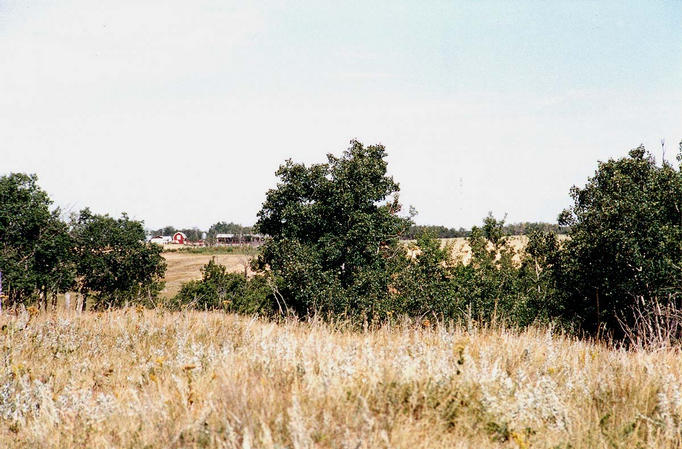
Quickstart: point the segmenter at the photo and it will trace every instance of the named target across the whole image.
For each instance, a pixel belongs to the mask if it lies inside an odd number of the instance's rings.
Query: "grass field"
[[[628,351],[572,339],[536,327],[521,333],[494,328],[406,324],[356,332],[340,326],[289,321],[280,324],[218,313],[126,309],[103,313],[0,316],[2,359],[0,366],[0,448],[331,448],[679,448],[682,443],[680,421],[682,414],[682,359],[678,348],[653,351]]]

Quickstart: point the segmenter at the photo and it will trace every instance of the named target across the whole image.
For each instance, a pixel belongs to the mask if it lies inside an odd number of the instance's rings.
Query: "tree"
[[[667,163],[658,166],[641,146],[629,152],[629,157],[599,163],[595,174],[583,188],[573,187],[570,192],[574,204],[560,215],[560,224],[570,226],[570,239],[565,243],[560,267],[554,270],[560,291],[565,295],[565,314],[587,331],[595,332],[602,327],[617,336],[620,332],[619,319],[629,325],[630,310],[639,297],[645,300],[674,301],[679,297],[682,283],[682,174]]]
[[[143,226],[141,222],[129,219],[125,213],[118,219],[105,215],[93,215],[88,208],[80,212],[72,231],[76,246],[77,264],[81,292],[87,296],[92,294],[95,308],[121,305],[127,300],[154,299],[162,287],[166,264],[161,254],[162,248],[157,245],[145,243]]]
[[[268,267],[277,279],[281,295],[289,309],[301,315],[318,312],[323,313],[372,315],[385,313],[392,270],[391,260],[403,254],[397,238],[410,226],[410,221],[397,215],[400,210],[398,196],[399,186],[386,172],[386,151],[383,145],[365,146],[354,140],[340,158],[327,154],[327,162],[308,166],[287,160],[275,173],[281,179],[276,188],[268,191],[256,225],[257,231],[269,236],[255,264],[256,268],[263,270]]]
[[[0,178],[0,269],[3,273],[4,291],[9,297],[10,303],[14,304],[35,299],[40,291],[47,300],[48,294],[54,297],[57,293],[68,289],[73,283],[75,273],[70,251],[72,244],[65,225],[59,218],[60,213],[58,209],[50,211],[52,202],[47,194],[37,185],[37,176],[20,173],[13,173]]]
[[[56,298],[58,293],[69,291],[75,284],[77,273],[75,259],[73,255],[74,242],[69,232],[67,224],[59,218],[59,211],[55,210],[52,214],[45,227],[41,236],[36,245],[33,260],[33,271],[36,277],[36,284],[46,302],[51,302],[53,308],[56,307]]]

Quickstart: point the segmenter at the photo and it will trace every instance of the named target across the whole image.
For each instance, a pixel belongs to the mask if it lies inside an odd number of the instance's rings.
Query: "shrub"
[[[553,259],[550,255],[557,247],[556,235],[546,232],[538,231],[530,235],[529,251],[518,254],[507,239],[504,222],[488,215],[481,228],[474,227],[468,240],[472,251],[470,263],[453,259],[451,245],[442,246],[432,233],[422,233],[410,249],[415,256],[408,260],[396,275],[392,293],[397,299],[394,303],[396,313],[403,313],[413,316],[433,315],[440,318],[453,319],[465,319],[472,318],[483,321],[497,320],[512,325],[524,326],[538,320],[547,320],[554,315],[554,291],[547,267]]]
[[[249,279],[243,275],[235,273],[228,273],[225,266],[217,264],[213,258],[202,269],[202,279],[184,283],[180,291],[175,297],[172,303],[174,307],[189,307],[201,309],[222,309],[231,312],[249,314],[271,314],[276,310],[275,299],[271,288],[265,276],[255,276]]]
[[[417,240],[409,248],[414,257],[404,259],[404,263],[394,275],[394,280],[389,291],[394,298],[394,313],[415,316],[422,316],[433,315],[441,317],[454,317],[459,315],[456,299],[455,262],[452,256],[452,245],[442,246],[440,241],[433,232],[426,230],[416,236]]]
[[[525,326],[537,321],[550,319],[550,310],[540,296],[548,290],[546,277],[538,275],[536,271],[528,269],[532,266],[533,257],[522,250],[519,254],[511,244],[505,231],[504,220],[497,220],[490,215],[484,219],[483,227],[474,227],[468,240],[471,248],[471,261],[467,264],[461,263],[455,266],[453,279],[457,308],[461,311],[466,310],[468,315],[479,320],[504,322],[510,325]],[[531,242],[537,237],[531,236]]]

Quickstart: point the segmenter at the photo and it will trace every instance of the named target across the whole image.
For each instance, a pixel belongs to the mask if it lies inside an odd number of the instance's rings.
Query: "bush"
[[[213,258],[202,269],[202,279],[188,282],[183,285],[180,291],[171,302],[174,307],[189,307],[201,309],[221,309],[231,312],[247,314],[260,314],[269,315],[276,311],[276,303],[272,289],[265,276],[255,276],[249,279],[243,275],[235,273],[228,273],[225,266],[217,264]]]
[[[497,220],[489,214],[481,228],[474,227],[469,238],[469,244],[471,248],[471,260],[469,264],[460,263],[454,270],[455,295],[460,310],[467,309],[471,317],[484,321],[497,321],[516,326],[526,326],[534,322],[549,320],[553,314],[547,298],[552,292],[547,277],[543,275],[542,261],[536,259],[534,254],[530,254],[523,250],[519,252],[511,245],[505,230],[504,220]],[[531,234],[529,248],[538,245],[539,234]]]
[[[440,241],[432,231],[426,230],[416,236],[416,242],[410,245],[409,251],[413,256],[409,258],[404,258],[404,263],[394,275],[394,280],[389,291],[390,295],[394,298],[392,311],[396,314],[405,314],[411,316],[421,316],[434,315],[440,317],[456,317],[460,315],[456,302],[455,263],[452,256],[452,245],[442,246]]]
[[[462,320],[471,318],[483,321],[495,320],[513,325],[525,326],[539,320],[545,321],[555,314],[553,298],[554,290],[546,268],[553,259],[547,255],[558,246],[555,234],[539,231],[531,234],[528,252],[517,253],[508,241],[503,221],[488,215],[481,228],[474,227],[468,240],[472,251],[469,263],[453,260],[451,245],[442,246],[432,233],[420,234],[410,250],[414,257],[410,258],[395,276],[392,292],[394,298],[395,313],[404,313],[414,317],[432,315],[439,318]]]

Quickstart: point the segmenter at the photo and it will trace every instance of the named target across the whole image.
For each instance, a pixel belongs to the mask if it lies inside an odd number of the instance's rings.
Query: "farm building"
[[[164,244],[171,243],[172,241],[172,237],[170,236],[166,236],[156,235],[158,236],[154,236],[149,239],[149,242],[158,244],[162,245]]]
[[[237,243],[235,236],[235,234],[231,234],[224,233],[220,234],[216,234],[216,244],[222,245],[226,245],[233,244]]]
[[[263,241],[263,236],[259,234],[216,234],[216,245],[251,245],[256,246],[260,245]]]
[[[184,245],[186,243],[188,243],[187,236],[182,232],[177,232],[173,235],[172,242],[172,243]]]

